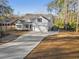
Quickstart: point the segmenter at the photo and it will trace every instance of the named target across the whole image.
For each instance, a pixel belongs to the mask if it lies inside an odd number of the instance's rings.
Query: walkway
[[[14,41],[12,42],[1,45],[0,46],[0,59],[22,59],[27,55],[40,43],[43,38],[49,35],[53,35],[58,33],[56,32],[43,33],[39,33],[31,32],[27,34],[25,34],[23,35]]]

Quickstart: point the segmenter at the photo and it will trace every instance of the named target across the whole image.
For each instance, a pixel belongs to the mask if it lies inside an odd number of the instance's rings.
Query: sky
[[[47,4],[51,2],[53,0],[9,0],[9,4],[14,10],[14,14],[19,14],[20,16],[20,14],[33,13],[47,13]]]

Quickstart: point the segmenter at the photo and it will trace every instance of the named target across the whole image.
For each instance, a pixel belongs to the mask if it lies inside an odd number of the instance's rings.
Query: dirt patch
[[[24,58],[25,59],[79,59],[79,35],[78,37],[79,33],[69,32],[62,32],[58,34],[53,36],[50,36],[46,38],[33,50],[29,55]],[[66,36],[64,35],[69,35],[71,36]],[[70,35],[74,35],[76,36],[72,36]],[[62,36],[63,34],[64,36]],[[60,37],[60,35],[61,35],[61,36]]]
[[[0,40],[0,45],[3,44],[16,40],[18,37],[24,34],[28,33],[28,31],[9,31],[5,33],[6,35],[1,37]]]

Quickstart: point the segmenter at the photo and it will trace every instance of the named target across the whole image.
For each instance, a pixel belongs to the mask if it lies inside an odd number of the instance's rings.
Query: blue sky
[[[47,10],[47,4],[53,0],[9,0],[9,3],[14,10],[14,14],[19,14],[32,13],[38,13],[43,12],[41,13],[46,13],[47,12],[46,8]]]

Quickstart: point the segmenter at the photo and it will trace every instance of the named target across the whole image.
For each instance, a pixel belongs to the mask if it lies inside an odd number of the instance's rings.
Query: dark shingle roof
[[[48,20],[52,20],[50,19],[52,15],[53,16],[52,14],[51,14],[27,14],[23,16],[22,15],[21,20],[25,19],[28,20],[26,19],[34,20],[35,18],[39,18],[41,16],[46,19]]]
[[[5,20],[0,20],[0,24],[7,24],[5,25],[9,24],[13,24],[16,20],[8,19],[3,19]]]

